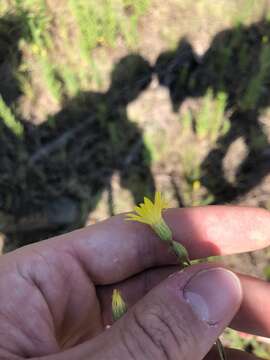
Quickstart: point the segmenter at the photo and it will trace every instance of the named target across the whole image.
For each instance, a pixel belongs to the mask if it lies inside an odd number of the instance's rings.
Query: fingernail
[[[184,298],[190,305],[195,313],[202,321],[206,322],[210,325],[214,325],[231,317],[233,313],[237,311],[241,300],[241,287],[240,282],[236,275],[230,271],[222,268],[214,268],[206,270],[202,270],[192,277],[184,288]]]

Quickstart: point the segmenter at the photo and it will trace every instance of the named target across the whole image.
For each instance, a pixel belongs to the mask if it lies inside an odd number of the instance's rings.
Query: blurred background
[[[172,206],[185,207],[213,204],[237,204],[270,208],[270,0],[165,0],[0,0],[0,238],[3,252],[96,222],[119,212],[128,211],[146,195],[151,196],[156,189],[163,191]],[[270,280],[270,249],[253,253],[228,257],[223,261],[235,269]],[[229,330],[225,334],[224,343],[270,358],[268,340],[251,337]]]

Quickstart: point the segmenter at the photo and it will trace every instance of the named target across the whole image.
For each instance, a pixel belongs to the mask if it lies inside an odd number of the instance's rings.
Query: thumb
[[[186,359],[199,360],[203,359],[225,327],[229,324],[240,306],[242,295],[240,282],[235,274],[226,269],[214,267],[210,265],[199,265],[188,268],[184,271],[175,273],[149,292],[144,298],[131,308],[129,312],[108,330],[93,340],[88,348],[88,359],[123,359],[127,360],[156,359],[162,360],[175,359]],[[84,359],[83,355],[75,359]]]
[[[132,308],[128,314],[117,323],[106,333],[98,339],[102,350],[98,358],[119,359],[185,359],[202,360],[225,327],[229,324],[240,306],[242,296],[240,283],[236,275],[226,269],[207,266],[209,267],[192,267],[183,272],[179,272],[168,278],[158,286],[150,291],[145,297]]]

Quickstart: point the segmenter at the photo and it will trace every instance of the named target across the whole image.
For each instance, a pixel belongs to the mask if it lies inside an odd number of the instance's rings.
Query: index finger
[[[99,285],[109,284],[120,281],[151,267],[175,264],[175,257],[168,252],[167,244],[161,243],[149,226],[134,222],[125,220],[125,215],[118,215],[95,225],[63,235],[35,245],[35,249],[49,253],[50,249],[67,252],[77,259],[94,282]],[[252,208],[228,206],[210,206],[204,207],[181,209],[169,209],[163,214],[172,231],[174,239],[186,247],[192,259],[200,258],[215,255],[223,255],[251,251],[263,248],[270,245],[270,214],[267,210]]]

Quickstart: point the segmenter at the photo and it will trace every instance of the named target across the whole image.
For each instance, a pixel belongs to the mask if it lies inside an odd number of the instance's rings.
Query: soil
[[[0,54],[0,92],[8,104],[14,108],[25,127],[25,139],[19,142],[7,129],[1,127],[0,217],[5,241],[4,247],[5,251],[95,222],[122,211],[127,211],[145,195],[153,193],[155,187],[167,194],[172,206],[190,206],[203,205],[211,195],[211,204],[237,204],[270,208],[270,144],[270,116],[267,110],[270,104],[269,91],[270,78],[267,74],[263,80],[258,98],[252,108],[244,107],[245,91],[260,65],[259,53],[262,47],[262,40],[270,35],[270,24],[260,18],[260,11],[241,28],[233,26],[231,17],[223,17],[219,7],[215,5],[209,13],[199,6],[182,6],[175,0],[162,1],[154,0],[150,12],[140,20],[140,39],[135,52],[125,48],[120,38],[117,49],[96,49],[95,58],[106,58],[106,62],[101,66],[105,80],[101,89],[87,89],[71,99],[66,99],[60,107],[56,105],[40,83],[39,70],[33,68],[32,79],[37,91],[34,101],[23,97],[14,75],[14,68],[18,67],[22,56],[30,56],[20,51],[16,38],[11,39],[10,51],[17,54],[15,63],[10,65],[10,55]],[[203,98],[211,87],[215,99],[219,92],[226,92],[228,99],[226,114],[230,122],[230,130],[224,135],[220,135],[214,143],[206,139],[198,139],[194,129],[185,130],[182,121],[184,115],[189,111],[194,115],[200,111]],[[224,261],[237,270],[263,277],[270,260],[269,250],[230,257]],[[195,193],[188,182],[184,165],[187,149],[194,153],[200,173],[198,177],[200,187]],[[226,1],[223,5],[232,12],[238,12],[236,2]],[[52,114],[57,121],[53,128],[47,120]],[[59,58],[64,56],[59,40]],[[179,75],[184,68],[185,77]]]

